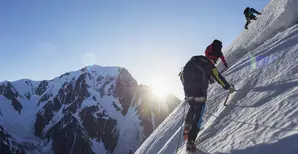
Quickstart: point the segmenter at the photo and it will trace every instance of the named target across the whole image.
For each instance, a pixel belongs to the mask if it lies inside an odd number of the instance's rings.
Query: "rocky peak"
[[[41,81],[37,88],[35,92],[37,95],[41,95],[47,90],[48,82],[44,80],[42,81]]]
[[[16,90],[10,82],[5,82],[1,85],[0,86],[0,94],[7,98],[8,99],[12,99],[18,97],[19,95],[18,91],[16,91]]]
[[[45,151],[43,147],[39,147],[39,151],[47,153],[49,150],[55,153],[84,153],[88,154],[99,153],[127,153],[135,151],[138,147],[153,130],[160,124],[179,102],[174,96],[169,96],[163,103],[159,100],[150,92],[146,86],[138,86],[138,83],[126,69],[118,67],[103,67],[96,65],[92,65],[73,72],[69,72],[51,80],[45,80],[38,82],[27,80],[22,80],[15,82],[6,82],[0,83],[0,94],[6,98],[4,102],[10,102],[20,116],[14,117],[19,119],[14,123],[19,124],[19,121],[26,121],[23,125],[27,128],[35,128],[30,131],[34,132],[32,138],[36,137],[45,142],[43,145],[51,148]],[[158,104],[164,104],[165,108],[157,108]],[[11,106],[4,106],[3,110],[5,115],[6,108]],[[9,123],[9,119],[6,119],[6,123]],[[10,116],[2,116],[5,118]],[[26,116],[26,119],[21,119]]]
[[[2,95],[9,100],[11,100],[11,104],[18,113],[20,114],[23,107],[21,103],[17,100],[17,96],[18,97],[20,96],[18,92],[13,86],[10,82],[4,82],[4,84],[0,85],[0,95]]]
[[[14,153],[20,154],[24,154],[26,153],[24,149],[20,144],[16,142],[14,138],[4,130],[4,129],[0,124],[0,149],[1,153],[6,154],[16,154]]]

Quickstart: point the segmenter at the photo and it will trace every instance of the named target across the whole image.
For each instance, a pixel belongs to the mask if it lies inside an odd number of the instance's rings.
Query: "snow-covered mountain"
[[[171,113],[181,100],[172,95],[168,95],[164,100],[154,96],[151,89],[143,85],[139,85],[136,81],[126,69],[118,67],[104,67],[93,65],[77,71],[67,73],[48,81],[33,81],[25,79],[12,82],[5,81],[0,83],[0,125],[1,143],[0,152],[6,150],[7,153],[14,153],[14,151],[19,151],[23,153],[55,153],[53,154],[80,153],[88,154],[95,153],[113,153],[118,154],[133,153],[160,123]]]
[[[1,140],[0,141],[0,145],[1,153],[8,154],[8,153],[12,153],[25,154],[25,152],[24,148],[20,144],[16,142],[14,138],[5,131],[1,125],[0,128],[0,136]]]
[[[197,147],[197,153],[204,154],[225,154],[229,153],[242,154],[298,154],[298,149],[297,145],[298,141],[298,53],[298,0],[271,0],[257,20],[251,23],[248,30],[244,30],[240,35],[225,51],[225,55],[227,55],[227,60],[231,67],[223,74],[227,80],[234,84],[238,90],[230,99],[227,107],[223,106],[223,102],[227,93],[217,84],[210,85],[208,92],[208,99],[204,116],[201,130],[196,141]],[[134,154],[165,154],[174,153],[177,146],[177,153],[181,154],[185,153],[185,143],[182,138],[181,127],[183,121],[184,109],[189,106],[180,104],[171,114],[146,140]]]

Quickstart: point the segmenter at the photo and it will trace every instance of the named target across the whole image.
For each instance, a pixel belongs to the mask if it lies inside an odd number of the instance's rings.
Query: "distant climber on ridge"
[[[227,82],[223,76],[219,73],[217,69],[214,65],[213,59],[207,57],[202,55],[197,56],[193,56],[186,64],[181,72],[179,73],[180,79],[184,87],[185,100],[189,105],[190,107],[186,116],[184,127],[184,133],[183,131],[184,140],[188,140],[187,145],[187,150],[191,151],[195,151],[196,148],[194,143],[200,128],[206,101],[207,101],[207,91],[209,83],[209,79],[211,76],[225,89],[231,92],[235,91],[234,87]]]
[[[259,15],[261,15],[261,13],[257,11],[253,8],[246,7],[245,11],[244,9],[244,14],[247,21],[244,27],[246,28],[244,29],[248,29],[248,26],[250,22],[250,20],[257,20],[257,17],[253,14],[255,13]]]

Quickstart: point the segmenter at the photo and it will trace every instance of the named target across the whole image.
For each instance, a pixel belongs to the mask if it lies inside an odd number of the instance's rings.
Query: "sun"
[[[151,85],[150,87],[154,95],[159,98],[165,98],[170,92],[170,86],[166,80],[162,78],[154,78],[152,81]]]

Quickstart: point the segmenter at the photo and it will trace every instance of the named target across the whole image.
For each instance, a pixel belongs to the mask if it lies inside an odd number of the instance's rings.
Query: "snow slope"
[[[227,80],[234,84],[238,91],[230,98],[228,106],[224,108],[223,103],[226,92],[219,85],[215,84],[211,85],[208,92],[209,99],[207,103],[202,125],[203,129],[200,132],[196,141],[198,154],[225,154],[229,153],[244,154],[298,154],[298,149],[297,145],[298,139],[298,69],[297,65],[298,61],[298,25],[296,24],[298,20],[298,0],[273,0],[263,9],[263,13],[257,21],[251,23],[248,31],[244,31],[230,46],[226,51],[228,63],[234,64],[224,74]],[[179,141],[177,153],[181,154],[185,153],[185,143],[181,138],[180,130],[181,122],[183,122],[183,105],[179,105],[173,112],[147,139],[134,154],[167,154],[174,153]]]
[[[253,50],[258,46],[262,44],[275,35],[280,32],[292,26],[297,23],[298,19],[298,9],[295,8],[298,6],[298,0],[271,0],[267,5],[262,11],[262,15],[260,15],[256,21],[252,20],[251,24],[248,25],[249,30],[244,30],[232,44],[224,51],[225,56],[227,57],[228,63],[233,64],[240,58],[245,54],[249,53]]]

